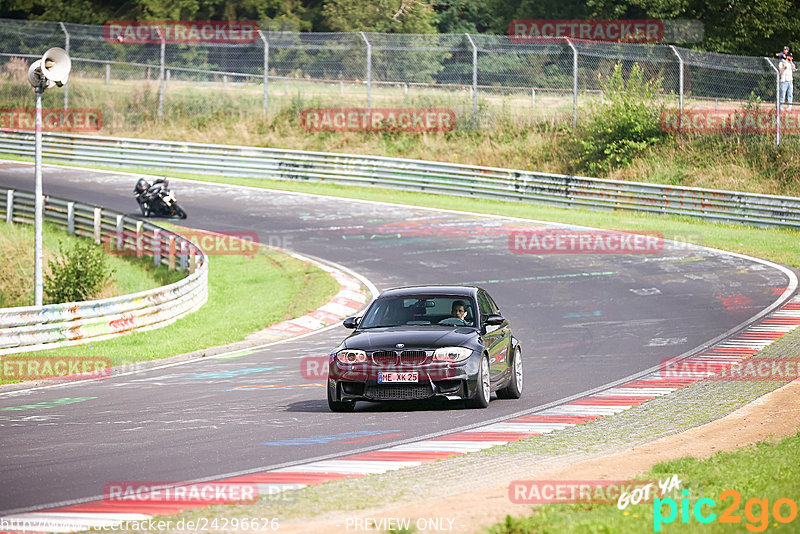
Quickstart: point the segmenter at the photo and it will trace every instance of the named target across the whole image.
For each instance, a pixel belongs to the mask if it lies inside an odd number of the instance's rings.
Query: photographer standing
[[[779,63],[780,81],[780,90],[779,101],[784,104],[784,110],[788,110],[793,101],[793,73],[797,68],[793,61],[793,56],[791,52],[785,54],[785,58]]]

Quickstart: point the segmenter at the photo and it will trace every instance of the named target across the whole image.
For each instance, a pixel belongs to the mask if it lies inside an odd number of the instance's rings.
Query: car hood
[[[397,327],[379,328],[357,331],[345,340],[342,348],[368,350],[396,350],[399,343],[405,344],[403,349],[435,348],[449,346],[469,346],[475,344],[479,336],[475,328],[461,327],[442,327],[430,326],[428,327]]]

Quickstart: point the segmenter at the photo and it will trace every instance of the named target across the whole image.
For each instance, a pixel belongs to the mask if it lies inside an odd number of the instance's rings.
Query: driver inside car
[[[461,326],[465,326],[470,323],[467,319],[468,309],[468,305],[462,300],[456,300],[452,303],[451,310],[451,317],[445,319],[439,322],[439,324]]]

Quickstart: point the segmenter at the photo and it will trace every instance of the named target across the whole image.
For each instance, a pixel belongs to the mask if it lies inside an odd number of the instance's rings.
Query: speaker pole
[[[35,117],[35,269],[34,294],[35,306],[43,306],[43,277],[42,273],[43,253],[43,216],[42,167],[42,94],[45,89],[47,82],[43,79],[35,89],[36,98]]]

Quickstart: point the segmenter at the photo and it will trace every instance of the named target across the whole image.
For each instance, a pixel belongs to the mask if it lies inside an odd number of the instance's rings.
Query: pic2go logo
[[[770,514],[769,499],[750,498],[746,503],[744,511],[747,522],[746,529],[751,532],[764,532],[769,525]],[[673,498],[656,498],[653,503],[654,513],[653,532],[661,532],[663,524],[669,524],[677,520],[678,510],[678,505]],[[790,523],[797,518],[798,510],[796,502],[788,498],[781,498],[774,501],[771,511],[776,522],[784,524]],[[725,523],[740,524],[742,520],[741,516],[734,513],[741,502],[741,495],[737,490],[724,490],[720,495],[720,501],[726,501],[729,497],[733,501],[719,516],[718,523]],[[709,510],[705,514],[703,507],[714,508],[718,505],[712,498],[702,498],[697,500],[691,508],[692,515],[697,522],[704,524],[711,523],[717,520],[717,515]],[[688,497],[689,491],[685,489],[681,491],[683,496],[680,503],[681,522],[685,524],[690,523],[690,505]],[[664,515],[664,505],[668,508],[668,515]]]

